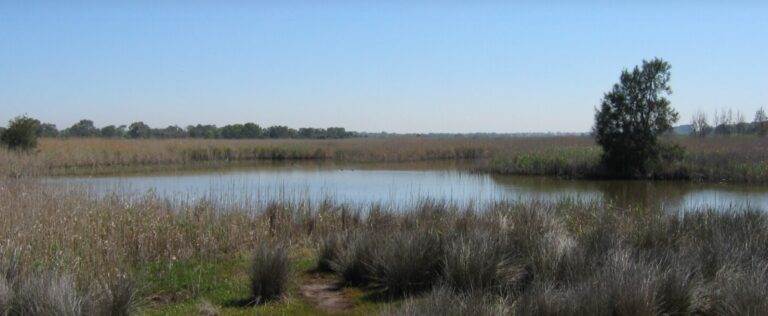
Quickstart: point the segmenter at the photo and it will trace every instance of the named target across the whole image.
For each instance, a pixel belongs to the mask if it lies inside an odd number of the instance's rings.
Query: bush
[[[86,309],[88,296],[79,291],[74,281],[71,277],[48,272],[40,274],[32,275],[20,282],[19,289],[12,305],[12,314],[25,315],[54,316],[78,316],[83,314]]]
[[[510,293],[519,288],[522,280],[527,276],[524,268],[516,264],[516,259],[505,246],[503,238],[498,233],[475,230],[467,234],[458,236],[449,241],[446,247],[442,270],[444,282],[456,290],[464,292],[481,291],[485,292]]]
[[[276,299],[283,295],[287,287],[290,270],[290,264],[286,245],[278,245],[267,243],[262,243],[257,247],[253,256],[250,275],[251,285],[251,294],[254,302],[257,304]]]
[[[713,294],[716,298],[715,313],[719,315],[764,315],[768,309],[768,302],[765,297],[768,297],[768,265],[763,263],[740,269],[732,267],[725,267],[718,274],[715,280],[716,287],[720,289]]]
[[[9,121],[9,126],[0,136],[0,141],[10,149],[28,150],[37,146],[37,130],[39,125],[39,121],[25,116],[20,116]]]
[[[329,272],[334,272],[334,264],[338,263],[340,254],[343,250],[342,240],[338,234],[329,234],[320,241],[319,249],[317,255],[317,262],[316,271],[328,273]]]
[[[93,314],[98,315],[126,316],[135,314],[137,307],[137,292],[134,284],[125,274],[118,274],[113,277],[103,280],[97,284],[93,294]]]
[[[111,278],[104,278],[89,285],[79,286],[71,275],[50,271],[40,271],[33,273],[20,271],[18,263],[12,256],[11,260],[5,259],[0,261],[0,315],[106,315],[119,316],[135,314],[137,303],[135,286],[126,275],[117,275]]]
[[[440,274],[440,269],[443,246],[440,238],[434,233],[425,230],[413,229],[397,231],[381,239],[375,246],[372,252],[369,264],[371,285],[375,288],[382,290],[384,294],[390,297],[399,297],[428,290],[435,284]]]
[[[323,242],[318,260],[318,269],[322,270],[327,267],[332,271],[338,274],[340,283],[347,285],[359,286],[368,284],[370,280],[370,267],[369,263],[374,249],[381,238],[380,234],[370,231],[363,232],[359,231],[347,231],[327,236]]]

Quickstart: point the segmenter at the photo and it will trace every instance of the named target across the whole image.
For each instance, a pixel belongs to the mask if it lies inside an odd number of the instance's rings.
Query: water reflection
[[[728,206],[764,209],[768,206],[768,187],[760,185],[706,183],[677,182],[669,181],[633,181],[611,180],[598,181],[590,180],[576,180],[572,181],[546,177],[492,176],[494,181],[516,195],[524,195],[529,194],[557,198],[563,196],[576,197],[587,200],[608,202],[618,207],[649,207],[674,210],[682,208],[697,209],[709,207]]]

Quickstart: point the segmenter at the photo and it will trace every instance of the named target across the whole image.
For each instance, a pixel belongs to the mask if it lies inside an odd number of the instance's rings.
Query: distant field
[[[359,138],[334,140],[299,140],[291,139],[269,140],[206,140],[198,139],[134,140],[93,138],[43,139],[34,153],[21,155],[0,149],[0,173],[12,176],[36,176],[92,174],[136,169],[141,170],[170,166],[182,168],[198,165],[263,160],[329,160],[349,162],[384,162],[444,160],[472,160],[480,171],[507,174],[550,175],[568,178],[600,177],[599,160],[601,150],[591,137],[559,136],[554,137],[506,138],[482,138],[478,139],[454,137],[439,138],[415,137]],[[752,136],[698,138],[692,137],[674,137],[663,141],[678,143],[687,149],[682,162],[658,166],[653,178],[695,180],[764,183],[768,182],[768,138]]]

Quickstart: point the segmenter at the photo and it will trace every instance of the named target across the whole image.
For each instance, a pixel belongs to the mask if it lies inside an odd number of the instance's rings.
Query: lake
[[[352,204],[369,204],[375,202],[405,205],[424,198],[445,199],[458,204],[483,203],[501,200],[546,200],[577,199],[586,201],[611,203],[619,207],[650,206],[672,210],[730,206],[768,209],[768,186],[758,185],[658,181],[618,181],[566,180],[550,177],[506,176],[472,173],[470,166],[455,163],[439,162],[369,164],[346,164],[309,162],[279,163],[271,162],[198,170],[168,171],[139,174],[124,174],[111,176],[50,178],[45,181],[55,185],[86,187],[100,194],[128,192],[139,194],[150,191],[173,200],[208,197],[233,202],[270,200],[275,198],[304,199],[315,202],[325,198]]]

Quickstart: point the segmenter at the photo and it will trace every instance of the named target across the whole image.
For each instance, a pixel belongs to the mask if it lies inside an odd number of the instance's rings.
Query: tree
[[[84,137],[89,137],[98,135],[99,131],[94,125],[93,121],[84,119],[76,123],[72,126],[66,130],[67,136]]]
[[[180,127],[175,125],[171,125],[163,129],[152,129],[150,134],[154,137],[163,138],[182,138],[186,136],[186,132]]]
[[[151,128],[146,124],[140,121],[139,122],[135,122],[129,125],[128,130],[128,136],[131,138],[149,138],[151,135]]]
[[[116,126],[112,125],[110,125],[103,127],[100,131],[100,136],[106,138],[113,138],[118,136],[118,130]]]
[[[700,111],[693,115],[691,123],[692,131],[692,135],[701,137],[705,137],[712,129],[708,123],[706,114]]]
[[[286,126],[281,126],[277,125],[279,126],[272,126],[267,129],[267,135],[271,138],[286,138],[290,137],[291,133],[290,129]]]
[[[222,138],[229,139],[235,139],[244,138],[242,134],[243,134],[244,125],[240,124],[234,124],[232,125],[227,125],[221,128],[220,135]]]
[[[649,61],[644,60],[641,67],[635,67],[631,72],[627,70],[622,71],[619,83],[614,85],[611,91],[605,94],[600,107],[595,116],[596,122],[593,131],[597,141],[603,148],[603,163],[613,175],[627,177],[643,177],[648,176],[654,164],[659,162],[665,148],[658,140],[659,136],[671,129],[673,124],[678,120],[678,113],[670,106],[670,102],[665,96],[673,93],[669,84],[671,66],[663,60],[656,58]]]
[[[350,133],[349,133],[342,127],[330,127],[326,129],[327,135],[327,137],[337,139],[349,137]]]
[[[258,125],[254,123],[246,123],[243,125],[242,134],[242,138],[259,138],[263,136],[263,129]]]
[[[719,115],[719,124],[715,125],[715,133],[721,135],[731,135],[734,131],[734,125],[732,112],[731,108],[726,111],[726,109],[722,109]]]
[[[59,134],[59,132],[55,125],[50,123],[39,123],[39,125],[37,129],[37,136],[40,137],[57,137]]]
[[[298,133],[298,137],[300,138],[315,139],[323,139],[327,137],[326,130],[322,129],[314,128],[299,128]]]
[[[195,126],[191,125],[187,127],[187,133],[189,137],[196,138],[218,138],[219,132],[215,125],[203,125],[199,124]]]
[[[749,125],[746,121],[744,114],[740,111],[737,111],[734,129],[735,133],[739,134],[743,134],[747,133],[749,129]]]
[[[753,123],[758,135],[763,136],[767,135],[768,133],[768,117],[765,112],[763,108],[761,106],[761,108],[757,110]]]
[[[10,149],[28,150],[37,146],[37,130],[39,126],[39,121],[25,116],[19,116],[9,121],[9,126],[2,134],[0,137],[0,141]]]

